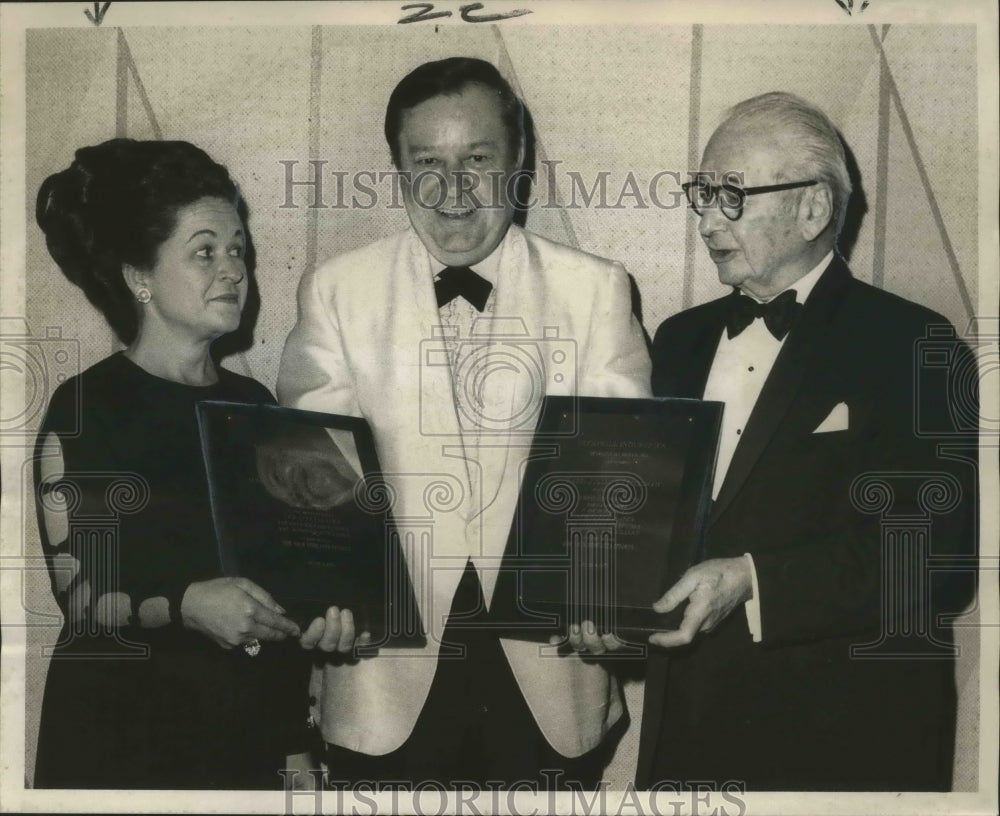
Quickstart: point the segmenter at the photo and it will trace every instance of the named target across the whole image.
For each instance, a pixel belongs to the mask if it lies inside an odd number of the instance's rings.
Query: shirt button
[[[748,371],[752,372],[755,370],[754,366],[749,366],[748,369]]]
[[[737,429],[736,432],[737,435],[741,435],[741,429]]]

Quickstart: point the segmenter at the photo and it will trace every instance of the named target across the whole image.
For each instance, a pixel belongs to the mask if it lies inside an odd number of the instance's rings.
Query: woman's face
[[[144,320],[156,321],[170,333],[184,335],[196,340],[210,340],[233,331],[238,327],[248,291],[247,273],[244,258],[246,239],[242,223],[233,204],[220,198],[203,198],[178,210],[174,232],[159,248],[157,260],[146,282],[152,298],[144,308]]]

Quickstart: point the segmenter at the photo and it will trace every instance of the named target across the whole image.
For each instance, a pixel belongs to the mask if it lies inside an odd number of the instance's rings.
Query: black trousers
[[[518,783],[521,789],[564,790],[569,782],[588,790],[596,788],[612,747],[602,746],[572,760],[556,752],[542,735],[517,684],[495,631],[481,625],[486,611],[477,572],[470,561],[457,590],[444,631],[442,651],[428,697],[409,739],[398,749],[383,756],[371,756],[332,745],[326,747],[329,787],[348,786],[362,782],[396,782],[413,788],[428,780],[454,788],[460,783],[486,789],[505,790]],[[457,645],[463,655],[448,657]]]

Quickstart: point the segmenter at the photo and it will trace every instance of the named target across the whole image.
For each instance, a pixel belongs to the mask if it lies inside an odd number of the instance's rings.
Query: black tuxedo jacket
[[[940,354],[935,365],[918,366],[930,325],[948,332],[948,322],[940,315],[853,279],[847,266],[836,257],[815,287],[784,344],[746,426],[712,512],[704,557],[753,556],[759,581],[763,643],[753,644],[742,607],[689,647],[669,652],[653,648],[648,667],[637,783],[644,788],[663,780],[734,782],[752,790],[945,790],[950,787],[956,698],[950,630],[940,614],[957,610],[970,599],[972,578],[930,569],[973,552],[976,491],[974,437],[952,458],[938,451],[939,443],[961,440],[954,417],[976,416],[975,364],[967,347],[953,339],[943,344],[951,366],[973,371],[972,387],[959,388],[962,405],[950,399]],[[726,297],[675,315],[660,326],[652,346],[654,395],[701,398],[726,317]],[[848,427],[830,432],[814,433],[839,402],[848,405]]]

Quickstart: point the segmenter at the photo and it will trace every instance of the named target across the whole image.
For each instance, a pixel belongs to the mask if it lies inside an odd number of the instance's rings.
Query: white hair
[[[797,96],[784,92],[769,92],[738,103],[727,111],[718,130],[727,129],[736,125],[762,125],[788,143],[791,153],[791,168],[805,177],[812,177],[827,184],[832,191],[835,219],[835,236],[841,232],[852,187],[846,164],[844,148],[836,128],[824,112]]]

